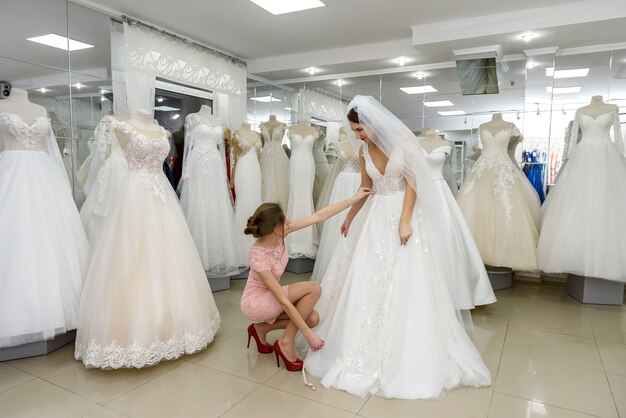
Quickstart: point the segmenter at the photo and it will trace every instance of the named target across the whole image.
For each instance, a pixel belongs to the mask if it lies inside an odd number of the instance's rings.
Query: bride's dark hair
[[[277,225],[283,225],[286,219],[283,211],[279,204],[275,203],[262,203],[256,210],[252,216],[248,219],[247,226],[244,231],[244,234],[251,235],[256,238],[258,238],[272,233]]]
[[[350,122],[360,124],[358,112],[354,109],[356,108],[351,108],[348,113],[347,116],[347,117]]]

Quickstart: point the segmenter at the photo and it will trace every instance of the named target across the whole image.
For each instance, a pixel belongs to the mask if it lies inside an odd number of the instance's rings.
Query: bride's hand
[[[368,196],[373,194],[373,192],[371,188],[362,187],[361,186],[355,195],[355,198],[359,201]]]
[[[348,217],[346,217],[346,218],[341,226],[341,235],[345,237],[347,237],[350,225],[352,220]]]
[[[312,351],[317,351],[324,347],[324,342],[316,333],[312,332],[306,338],[308,342],[308,344]]]
[[[406,245],[413,233],[412,228],[409,223],[400,223],[399,228],[399,232],[401,245]]]

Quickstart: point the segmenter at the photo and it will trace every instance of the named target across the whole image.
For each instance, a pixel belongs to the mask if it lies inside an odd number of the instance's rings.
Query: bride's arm
[[[366,199],[363,200],[352,206],[345,219],[341,227],[341,231],[342,235],[347,236],[350,225],[352,221],[356,216],[366,202]],[[365,165],[365,161],[362,149],[359,149],[359,158],[361,170],[361,183],[360,187],[365,188],[371,189],[373,185],[373,181],[369,176],[366,171]]]
[[[400,219],[399,230],[401,244],[405,245],[413,232],[410,223],[411,217],[414,210],[415,205],[417,196],[415,190],[411,186],[407,185],[404,198],[403,207]]]
[[[364,200],[368,195],[372,194],[371,189],[367,188],[360,188],[354,196],[343,201],[338,202],[321,209],[312,215],[307,217],[289,222],[285,228],[285,236],[298,230],[317,223],[322,222],[344,210]]]

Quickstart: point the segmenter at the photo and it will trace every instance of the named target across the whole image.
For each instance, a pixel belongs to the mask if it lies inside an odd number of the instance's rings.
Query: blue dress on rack
[[[532,151],[523,151],[523,170],[530,182],[537,192],[542,204],[545,200],[544,181],[544,176],[546,168],[545,158],[545,154],[543,154],[536,149]]]

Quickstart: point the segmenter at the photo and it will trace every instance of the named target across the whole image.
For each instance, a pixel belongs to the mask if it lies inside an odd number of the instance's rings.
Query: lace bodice
[[[361,146],[361,143],[357,143],[357,141],[355,141],[353,154],[348,155],[341,145],[340,143],[338,147],[338,163],[340,168],[339,172],[344,172],[359,173],[360,171],[359,150]]]
[[[582,132],[582,137],[579,144],[596,145],[611,144],[610,131],[613,126],[614,134],[614,141],[618,151],[622,155],[624,155],[624,146],[620,128],[618,108],[616,107],[614,111],[608,112],[595,117],[589,116],[577,110],[572,129],[570,133],[569,144],[567,148],[567,156],[569,157],[577,145],[578,131]]]
[[[302,153],[305,155],[313,155],[313,148],[315,143],[320,137],[318,132],[316,130],[314,133],[303,136],[297,134],[292,131],[289,131],[289,135],[291,142],[291,147],[292,159],[295,154]]]
[[[46,138],[50,135],[51,130],[50,119],[46,117],[37,117],[31,125],[27,124],[20,116],[4,112],[0,114],[0,132],[4,140],[4,147],[8,150],[44,151],[45,143]]]
[[[254,149],[257,154],[260,152],[262,146],[262,142],[259,138],[253,145],[243,134],[242,136],[239,132],[235,132],[234,137],[236,140],[241,151],[242,156],[246,154],[251,150]]]
[[[263,153],[270,155],[279,150],[282,152],[282,140],[285,132],[286,126],[281,124],[281,125],[275,127],[270,130],[264,123],[260,127],[261,132],[264,142]]]
[[[397,155],[392,154],[386,166],[384,175],[380,172],[373,163],[369,154],[367,144],[363,144],[363,153],[365,160],[365,164],[367,173],[373,182],[373,190],[375,195],[390,195],[403,192],[406,188],[407,182],[402,173],[402,163],[401,158]]]
[[[324,148],[326,137],[322,134],[323,135],[318,134],[318,135],[314,142],[312,151],[316,162],[327,162],[326,156],[324,152]]]
[[[218,151],[222,145],[224,140],[224,129],[220,126],[212,126],[205,124],[201,124],[194,128],[191,134],[193,137],[193,142],[192,147],[195,148],[205,147]]]

